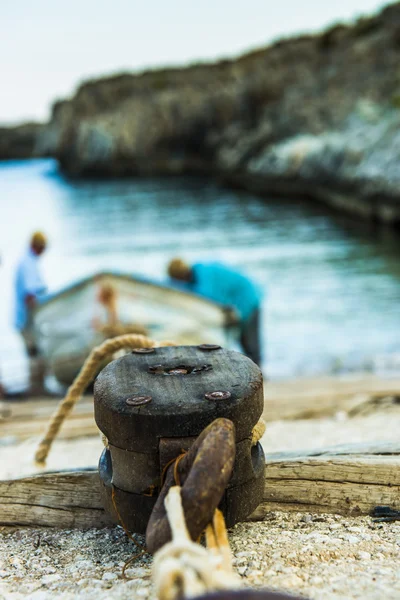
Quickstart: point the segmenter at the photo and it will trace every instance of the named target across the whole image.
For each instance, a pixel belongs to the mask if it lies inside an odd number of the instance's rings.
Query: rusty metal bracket
[[[198,538],[212,519],[214,512],[221,500],[232,472],[235,458],[235,436],[233,423],[227,419],[220,418],[211,423],[200,435],[189,450],[180,461],[170,466],[167,472],[165,482],[155,505],[146,530],[146,542],[147,548],[152,554],[171,539],[171,532],[166,513],[164,501],[169,490],[173,485],[181,485],[182,504],[189,533],[194,541]]]

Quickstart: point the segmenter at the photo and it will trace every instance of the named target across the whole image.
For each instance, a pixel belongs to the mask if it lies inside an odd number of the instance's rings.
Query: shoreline
[[[290,200],[294,199],[318,204],[326,207],[335,213],[352,219],[360,217],[362,222],[374,224],[381,226],[387,226],[395,231],[400,230],[400,196],[385,194],[370,195],[363,193],[361,187],[358,191],[353,185],[342,187],[333,183],[329,185],[289,176],[266,176],[243,172],[218,171],[201,165],[187,167],[173,162],[168,168],[165,163],[162,168],[153,168],[141,169],[136,172],[119,172],[109,173],[94,169],[82,174],[72,174],[62,168],[59,161],[55,158],[50,156],[33,156],[29,157],[0,159],[0,166],[10,163],[21,163],[33,161],[52,160],[56,163],[58,173],[67,180],[74,181],[89,181],[93,180],[101,182],[123,179],[131,180],[148,178],[199,177],[211,179],[218,185],[226,189],[249,192],[264,199],[269,196],[277,196]]]
[[[387,225],[397,229],[400,225],[400,196],[386,197],[381,196],[377,197],[363,195],[361,191],[341,189],[319,184],[288,177],[266,177],[243,173],[241,174],[226,174],[221,176],[221,180],[231,187],[249,191],[262,197],[273,194],[289,198],[297,197],[322,204],[338,213],[354,217],[360,217],[364,220],[381,225]]]
[[[123,73],[82,83],[71,98],[55,102],[48,124],[3,128],[3,150],[0,156],[54,157],[63,173],[71,177],[149,176],[199,174],[263,195],[272,194],[304,196],[362,220],[398,226],[400,222],[400,179],[398,166],[400,158],[400,98],[396,76],[400,43],[400,3],[385,6],[375,15],[361,18],[349,25],[336,25],[320,33],[289,38],[230,60],[134,73]]]

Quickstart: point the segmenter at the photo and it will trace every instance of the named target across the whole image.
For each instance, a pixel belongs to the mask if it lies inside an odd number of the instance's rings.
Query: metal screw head
[[[152,348],[135,348],[130,351],[134,354],[145,354],[154,353],[156,349]]]
[[[141,396],[134,396],[127,399],[126,399],[125,403],[130,406],[138,406],[150,403],[152,401],[152,397],[143,395]]]
[[[223,400],[228,399],[231,397],[231,393],[228,391],[213,391],[215,392],[211,392],[205,393],[205,398],[211,400]]]
[[[184,375],[188,374],[188,370],[184,368],[174,368],[176,369],[172,369],[167,373],[170,375]]]
[[[221,346],[214,344],[200,344],[202,345],[198,345],[197,348],[204,351],[210,351],[214,350],[221,349]]]

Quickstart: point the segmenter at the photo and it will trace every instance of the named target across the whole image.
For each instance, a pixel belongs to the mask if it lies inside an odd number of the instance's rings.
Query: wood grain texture
[[[0,482],[0,523],[5,524],[13,524],[35,526],[44,526],[64,528],[76,528],[99,527],[111,524],[102,507],[99,489],[100,484],[97,471],[93,471],[62,472],[41,474],[21,479]]]
[[[386,505],[400,509],[400,445],[384,444],[342,446],[318,452],[313,451],[297,456],[293,453],[268,454],[266,458],[266,476],[263,504],[251,515],[250,520],[262,520],[269,511],[277,510],[352,515],[369,514],[376,505]],[[0,482],[0,524],[39,525],[71,528],[99,527],[110,523],[102,509],[97,471],[88,471],[45,473],[17,480]]]
[[[19,420],[24,421],[31,419],[44,419],[48,418],[53,414],[62,398],[59,397],[55,398],[40,398],[27,400],[9,401],[3,401],[0,405],[7,409],[7,418],[12,418],[13,422]],[[86,395],[75,406],[72,415],[86,415],[93,414],[93,395]]]
[[[301,456],[291,453],[269,454],[266,458],[266,480],[263,503],[257,510],[253,518],[260,518],[270,510],[292,510],[310,512],[323,512],[348,515],[369,514],[376,505],[389,505],[395,507],[400,504],[400,444],[375,443],[368,445],[364,444],[344,445],[322,451],[303,452]]]
[[[34,437],[38,437],[42,435],[46,429],[49,421],[49,417],[31,420],[24,420],[10,421],[0,424],[0,444],[1,442],[1,437],[14,438],[17,443]],[[58,436],[59,439],[75,439],[90,436],[99,435],[99,431],[95,423],[93,413],[85,415],[76,415],[72,414],[63,424]]]
[[[264,407],[263,418],[267,421],[286,419],[306,419],[331,416],[338,412],[344,412],[352,416],[373,412],[382,408],[387,410],[389,403],[400,411],[400,404],[393,402],[388,402],[384,399],[400,396],[400,379],[382,379],[375,376],[362,374],[357,376],[342,378],[335,377],[301,378],[280,382],[268,382],[264,391]]]

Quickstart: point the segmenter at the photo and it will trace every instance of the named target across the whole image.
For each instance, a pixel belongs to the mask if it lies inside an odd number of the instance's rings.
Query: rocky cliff
[[[0,160],[11,159],[30,158],[35,155],[37,141],[42,128],[41,124],[33,123],[27,123],[14,127],[0,127]]]
[[[400,222],[400,4],[393,4],[375,16],[362,19],[351,26],[338,25],[321,34],[285,40],[237,59],[179,69],[152,71],[136,75],[124,74],[83,84],[72,99],[55,104],[50,122],[38,137],[36,153],[55,155],[64,171],[72,175],[98,174],[104,176],[151,173],[177,173],[200,172],[216,175],[233,184],[264,193],[273,192],[303,194],[369,218],[391,222]]]

